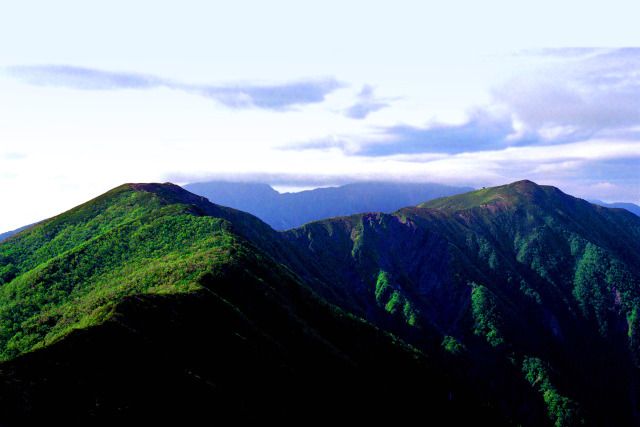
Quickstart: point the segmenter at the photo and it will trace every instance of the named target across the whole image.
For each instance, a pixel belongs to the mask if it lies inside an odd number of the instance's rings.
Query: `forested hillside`
[[[75,423],[138,420],[280,421],[291,425],[303,419],[360,422],[407,422],[419,416],[440,425],[485,422],[494,425],[632,425],[638,423],[636,397],[640,363],[640,218],[622,209],[607,209],[527,180],[443,198],[388,213],[364,213],[314,222],[280,233],[253,215],[212,203],[173,184],[126,184],[61,215],[36,225],[0,243],[0,412],[7,425],[52,418]]]

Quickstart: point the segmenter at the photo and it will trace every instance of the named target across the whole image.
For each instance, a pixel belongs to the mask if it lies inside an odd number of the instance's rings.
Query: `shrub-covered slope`
[[[377,327],[326,301],[324,294],[348,307],[357,307],[348,297],[334,292],[308,256],[252,215],[215,205],[172,184],[127,184],[0,243],[1,290],[0,295],[0,416],[3,425],[59,421],[75,423],[174,421],[207,423],[272,420],[291,424],[306,420],[366,422],[408,420],[427,413],[432,421],[464,423],[478,418],[500,424],[505,419],[481,403],[457,372]]]
[[[564,194],[558,189],[522,181],[512,184],[430,201],[415,208],[405,208],[390,214],[364,214],[315,222],[285,233],[289,240],[318,260],[334,287],[350,294],[371,322],[385,326],[420,348],[433,352],[437,342],[443,350],[468,358],[472,365],[464,374],[496,400],[513,419],[526,424],[537,424],[535,400],[546,407],[544,417],[559,426],[586,422],[595,425],[627,425],[637,422],[635,396],[638,377],[638,314],[640,299],[640,218],[624,210],[602,208]]]

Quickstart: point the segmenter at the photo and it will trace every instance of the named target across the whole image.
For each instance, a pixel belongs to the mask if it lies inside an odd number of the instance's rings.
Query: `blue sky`
[[[5,203],[0,212],[0,232],[53,216],[125,182],[192,182],[213,179],[263,181],[282,189],[310,188],[366,180],[444,183],[477,187],[498,185],[525,178],[554,186],[580,197],[640,204],[640,49],[624,47],[638,45],[635,18],[624,2],[608,2],[605,8],[577,2],[549,2],[453,1],[438,6],[416,1],[377,2],[205,1],[25,1],[5,6],[0,31],[0,193]]]

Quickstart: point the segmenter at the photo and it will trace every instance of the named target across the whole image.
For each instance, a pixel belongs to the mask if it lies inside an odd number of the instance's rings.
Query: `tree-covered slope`
[[[88,203],[40,224],[0,245],[0,263],[2,267],[0,295],[0,356],[5,359],[45,344],[74,328],[99,322],[113,300],[124,295],[146,292],[184,292],[191,289],[204,264],[212,264],[227,261],[233,248],[239,246],[232,235],[226,231],[228,223],[221,219],[199,215],[195,206],[176,203],[171,199],[151,192],[135,190],[133,186],[124,185]]]
[[[326,301],[321,294],[351,304],[323,281],[309,257],[256,217],[228,208],[223,208],[171,184],[126,184],[1,243],[0,332],[0,414],[3,425],[59,421],[71,423],[174,421],[215,423],[271,420],[292,424],[302,419],[361,422],[409,420],[426,412],[433,421],[462,423],[478,418],[501,424],[505,418],[486,408],[455,370],[400,340],[383,330]]]
[[[595,425],[624,425],[637,422],[635,396],[638,378],[637,312],[640,299],[640,218],[626,211],[599,207],[564,194],[556,188],[540,186],[526,180],[509,185],[481,190],[431,201],[415,208],[405,208],[391,214],[366,214],[320,221],[286,232],[286,236],[302,250],[316,257],[335,287],[342,289],[359,302],[369,321],[383,325],[419,347],[432,352],[436,342],[446,351],[463,355],[472,361],[466,375],[496,399],[513,419],[528,425],[540,423],[534,401],[546,407],[544,419],[562,426],[586,422]]]
[[[545,394],[554,383],[552,378],[547,385],[531,372],[540,372],[541,366],[556,377],[556,388],[585,412],[585,416],[600,425],[623,425],[637,422],[635,394],[638,378],[638,361],[637,314],[640,291],[640,218],[624,210],[603,208],[565,194],[553,187],[538,186],[528,181],[521,181],[514,184],[425,203],[422,207],[439,209],[467,229],[465,240],[451,236],[450,241],[483,269],[489,280],[484,286],[494,294],[497,309],[493,311],[501,315],[503,327],[494,328],[509,343],[515,343],[522,335],[527,339],[517,346],[523,353],[523,372]],[[510,334],[507,325],[513,325],[516,319],[525,319],[530,327],[517,329]],[[551,413],[563,408],[551,399],[549,405]],[[519,309],[514,316],[509,315],[509,302]]]
[[[212,422],[280,420],[291,423],[306,417],[328,421],[347,418],[352,422],[394,422],[427,416],[436,424],[467,424],[484,420],[496,424],[508,421],[516,425],[637,425],[636,393],[640,377],[640,218],[624,210],[596,206],[552,188],[521,181],[509,185],[461,194],[388,213],[366,213],[312,222],[293,230],[277,232],[253,215],[214,204],[173,184],[128,184],[0,242],[0,414],[7,425],[52,418],[73,422],[210,418]]]

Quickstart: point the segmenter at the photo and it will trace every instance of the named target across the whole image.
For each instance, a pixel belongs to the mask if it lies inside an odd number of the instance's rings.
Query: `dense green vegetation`
[[[555,418],[555,425],[559,427],[568,425],[577,424],[577,408],[575,403],[569,399],[558,394],[558,392],[554,387],[550,379],[549,369],[545,365],[543,361],[537,358],[525,358],[523,362],[523,372],[527,380],[532,386],[537,388],[543,395],[545,403],[547,403],[550,417]]]
[[[638,312],[640,292],[640,219],[624,210],[605,209],[567,195],[557,189],[522,181],[510,185],[480,190],[424,203],[416,208],[405,208],[389,215],[364,214],[312,223],[286,233],[290,240],[317,257],[334,284],[355,300],[371,322],[384,326],[423,349],[437,355],[436,345],[472,364],[465,374],[484,384],[499,405],[509,408],[511,417],[524,425],[541,423],[532,413],[530,391],[535,391],[546,409],[545,419],[557,425],[592,423],[599,425],[621,425],[635,422],[633,389],[638,379]],[[396,316],[406,304],[412,308],[412,317],[420,322],[394,322],[388,315]],[[532,360],[545,360],[544,381],[531,381],[532,372],[543,369]]]
[[[107,318],[114,301],[131,294],[188,292],[198,288],[197,279],[232,259],[232,254],[239,250],[238,240],[227,232],[228,222],[218,218],[194,216],[189,206],[180,204],[169,205],[163,199],[152,194],[121,187],[90,203],[35,227],[19,239],[15,238],[0,247],[2,258],[8,261],[2,272],[4,286],[0,289],[0,358],[6,359],[56,340],[74,328],[85,327],[102,322]]]
[[[473,286],[471,294],[471,299],[473,315],[475,321],[474,334],[484,337],[491,346],[496,347],[504,343],[505,339],[503,335],[504,327],[504,321],[499,310],[497,301],[484,286]]]
[[[143,415],[145,404],[157,409],[171,406],[169,394],[179,401],[176,414],[187,408],[195,415],[216,401],[215,410],[247,420],[281,419],[292,408],[282,402],[296,402],[296,417],[324,406],[328,421],[351,405],[350,415],[372,412],[368,420],[397,420],[428,408],[444,423],[448,417],[461,421],[463,407],[473,408],[467,414],[502,422],[497,413],[518,425],[630,425],[638,422],[634,391],[640,382],[640,218],[622,210],[601,208],[554,189],[522,180],[514,184],[461,194],[388,214],[368,213],[313,222],[280,234],[249,214],[215,205],[172,184],[133,184],[121,186],[79,207],[15,235],[0,244],[0,378],[6,388],[0,388],[1,413],[19,420],[35,407],[46,413],[69,404],[51,390],[64,387],[84,416]],[[71,390],[88,384],[91,391],[85,396]],[[171,389],[189,390],[181,398],[171,394]],[[379,412],[380,402],[389,402],[382,416]]]
[[[103,305],[125,295],[140,293],[186,292],[197,289],[197,278],[231,259],[231,253],[238,250],[233,238],[224,232],[225,221],[208,217],[198,218],[182,213],[172,206],[115,228],[44,263],[17,278],[2,288],[0,295],[0,348],[4,357],[12,357],[37,345],[43,345],[74,327],[84,327],[101,321],[104,313]]]
[[[427,409],[436,419],[467,420],[463,408],[473,408],[473,416],[501,423],[501,416],[481,407],[463,383],[448,377],[428,363],[424,354],[395,337],[323,300],[295,273],[310,274],[303,262],[308,259],[255,217],[213,205],[173,185],[126,185],[12,238],[0,245],[2,280],[0,291],[0,348],[3,359],[0,392],[0,414],[5,425],[56,420],[74,424],[114,421],[201,422],[204,416],[223,422],[288,421],[310,416],[318,420],[409,420]],[[379,414],[378,401],[385,401],[393,410]],[[310,284],[319,284],[320,278],[308,278]],[[273,256],[259,248],[271,249]],[[277,261],[289,259],[288,266]]]

